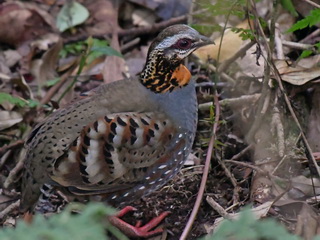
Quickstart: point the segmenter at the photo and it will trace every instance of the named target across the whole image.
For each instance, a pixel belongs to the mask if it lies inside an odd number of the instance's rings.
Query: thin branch
[[[261,174],[267,174],[267,173],[258,167],[254,165],[244,162],[237,161],[233,160],[224,160],[224,162],[231,163],[241,166],[253,169],[254,170]]]
[[[312,150],[303,131],[302,127],[298,119],[292,106],[289,98],[287,95],[283,85],[282,82],[281,76],[278,70],[275,65],[271,60],[272,51],[270,47],[267,43],[267,39],[264,33],[263,28],[260,23],[261,22],[257,21],[257,26],[262,36],[262,37],[266,43],[265,46],[268,54],[268,58],[267,65],[268,66],[272,67],[273,72],[276,79],[279,85],[279,89],[280,89],[282,93],[287,106],[290,112],[290,113],[299,129],[300,133],[301,131],[301,136],[303,140],[304,145],[305,145],[307,157],[311,160],[312,164],[316,170],[317,174],[317,176],[320,176],[320,169],[312,153]],[[252,5],[253,7],[254,5],[253,0],[250,0]],[[258,15],[256,11],[254,13],[258,19]]]
[[[306,37],[300,41],[298,42],[300,43],[304,43],[308,42],[313,38],[317,37],[320,33],[320,29],[317,29],[314,31]]]
[[[52,87],[49,90],[46,94],[41,100],[40,103],[43,104],[47,104],[52,98],[61,88],[67,81],[69,78],[69,77],[76,68],[77,66],[78,68],[79,60],[76,60],[72,65],[69,70],[60,77],[60,81]]]
[[[224,162],[219,159],[218,161],[222,167],[226,175],[230,180],[234,188],[233,191],[233,204],[238,204],[240,199],[239,194],[240,189],[237,181],[234,177],[230,171],[226,166]]]
[[[220,73],[223,72],[233,63],[240,57],[244,56],[246,53],[255,43],[256,42],[252,41],[248,43],[240,49],[229,59],[221,63],[218,69],[219,74]]]
[[[183,240],[187,239],[188,234],[190,231],[194,222],[200,206],[204,193],[206,183],[209,171],[212,154],[216,137],[216,134],[219,122],[220,114],[220,107],[218,99],[217,94],[214,95],[215,111],[215,121],[213,126],[212,135],[209,143],[208,150],[206,158],[205,165],[201,182],[199,190],[196,201],[193,208],[191,215],[188,220],[187,224],[179,240]]]
[[[320,8],[320,5],[310,0],[302,0],[317,8]]]
[[[313,45],[309,44],[307,44],[295,42],[290,41],[282,40],[282,44],[285,46],[296,49],[301,50],[312,50],[316,48]]]
[[[18,208],[20,204],[20,200],[19,200],[15,202],[6,207],[5,209],[0,212],[0,222],[2,222],[8,215],[10,213],[14,210]]]
[[[225,219],[232,219],[231,215],[228,213],[227,212],[224,208],[211,197],[207,196],[206,200],[211,207],[217,212],[218,212],[219,215]]]
[[[17,140],[17,141],[8,145],[6,145],[0,148],[0,155],[2,155],[7,151],[11,149],[15,149],[20,147],[23,146],[24,142],[24,140]]]

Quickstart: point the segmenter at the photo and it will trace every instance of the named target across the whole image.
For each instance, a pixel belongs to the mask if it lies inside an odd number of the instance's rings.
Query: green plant
[[[80,55],[81,53],[81,57],[78,70],[76,75],[71,83],[62,94],[59,98],[58,101],[59,103],[61,100],[65,95],[73,86],[77,81],[78,78],[83,70],[84,66],[88,65],[89,64],[95,59],[103,55],[112,55],[120,57],[124,57],[121,54],[114,49],[112,47],[108,46],[108,42],[104,40],[101,40],[89,37],[86,41],[76,43],[65,48],[64,49],[61,54],[63,55],[68,53],[68,51],[75,53],[79,52]]]
[[[40,103],[38,101],[31,99],[29,99],[27,100],[20,97],[16,97],[11,95],[7,93],[0,93],[0,104],[5,103],[3,102],[8,102],[12,104],[17,105],[19,107],[25,107],[27,106],[33,108],[33,107],[37,107]]]
[[[226,240],[230,239],[243,240],[296,240],[303,240],[299,237],[289,233],[285,228],[275,220],[270,218],[262,220],[257,220],[249,209],[244,209],[240,214],[238,219],[233,221],[229,220],[224,220],[218,228],[213,235],[207,236],[201,240]],[[314,240],[319,240],[319,237],[315,237]]]
[[[78,204],[70,204],[61,214],[56,214],[46,219],[42,214],[36,214],[31,224],[28,224],[22,221],[18,222],[16,228],[3,228],[0,232],[0,240],[64,240],[68,239],[85,240],[98,240],[109,239],[106,233],[107,230],[118,239],[124,240],[128,238],[121,233],[118,229],[114,227],[107,221],[106,216],[109,215],[114,214],[114,210],[105,206],[101,203],[90,203],[85,206]],[[82,212],[79,214],[75,214],[74,210]]]
[[[65,58],[68,54],[79,55],[85,53],[86,53],[87,57],[87,58],[86,64],[89,64],[94,60],[99,57],[104,55],[113,56],[123,57],[120,53],[111,47],[109,45],[108,41],[94,38],[89,38],[85,41],[81,41],[73,43],[67,44],[64,46],[60,53],[60,57]]]
[[[304,29],[308,27],[311,27],[315,25],[320,22],[320,9],[313,9],[315,10],[311,10],[308,16],[307,16],[301,20],[295,23],[292,27],[287,30],[288,34],[290,32],[294,32],[298,30]],[[320,52],[320,42],[319,42],[313,45],[315,49],[308,49],[303,51],[300,56],[300,59],[303,58],[310,56],[313,52]]]

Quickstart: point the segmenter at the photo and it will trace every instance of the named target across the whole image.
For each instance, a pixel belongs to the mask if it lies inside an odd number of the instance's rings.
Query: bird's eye
[[[176,46],[176,48],[184,50],[190,48],[190,47],[192,43],[193,42],[189,39],[183,38],[185,39],[181,39],[177,41],[174,45],[175,48]]]

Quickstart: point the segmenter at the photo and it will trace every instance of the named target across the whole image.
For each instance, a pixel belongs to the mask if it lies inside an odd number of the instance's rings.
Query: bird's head
[[[184,59],[199,47],[212,43],[207,37],[200,35],[195,29],[183,24],[179,24],[168,27],[162,31],[152,43],[149,49],[149,54],[158,53],[162,54],[169,61],[181,61]]]
[[[194,29],[186,25],[180,24],[168,27],[161,32],[153,42],[149,48],[147,60],[144,68],[140,75],[141,83],[147,88],[156,93],[163,93],[168,91],[172,91],[177,88],[183,87],[189,83],[191,76],[189,71],[182,63],[184,59],[199,47],[213,43],[206,37],[201,35]]]

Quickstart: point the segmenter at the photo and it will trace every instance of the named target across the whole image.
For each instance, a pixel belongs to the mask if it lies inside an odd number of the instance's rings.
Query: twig
[[[253,104],[257,101],[258,101],[261,95],[262,94],[256,93],[258,94],[248,95],[242,95],[241,97],[224,99],[219,101],[219,104],[222,106],[228,106],[230,107],[239,108],[243,106],[249,106],[247,105]],[[206,110],[210,107],[212,106],[212,102],[207,102],[209,103],[205,103],[199,104],[199,109],[202,110]]]
[[[306,154],[308,158],[311,162],[317,173],[317,176],[320,176],[320,169],[312,153],[312,150],[303,131],[302,127],[294,111],[288,96],[287,95],[283,85],[282,82],[281,76],[278,70],[275,65],[272,61],[269,61],[273,58],[271,58],[272,53],[271,49],[273,49],[269,44],[265,44],[267,49],[268,57],[269,60],[267,65],[268,66],[272,67],[273,72],[276,79],[279,85],[279,89],[280,89],[282,93],[287,106],[290,112],[290,113],[299,129],[300,133],[301,131],[301,136],[303,140],[304,145],[306,149]],[[262,27],[259,21],[257,21],[257,26],[265,42],[267,43],[267,39],[265,35]],[[250,1],[253,7],[254,5],[253,0],[250,0]],[[254,11],[255,16],[258,17],[258,15],[256,11]]]
[[[317,29],[314,31],[306,37],[300,41],[298,42],[301,43],[305,43],[309,41],[311,41],[309,40],[319,35],[320,33],[320,29]]]
[[[122,45],[120,50],[122,54],[123,53],[128,51],[128,50],[132,48],[139,43],[141,39],[139,38],[134,38],[134,39]]]
[[[159,31],[160,30],[172,25],[184,22],[188,19],[188,13],[187,15],[183,15],[178,17],[172,18],[168,20],[160,22],[161,23],[156,23],[150,26],[139,27],[135,28],[121,30],[118,32],[119,36],[119,37],[131,35],[130,36],[142,35],[145,34],[155,33]],[[207,10],[198,10],[200,11],[193,12],[193,15],[202,13],[206,11]]]
[[[232,160],[224,160],[224,162],[227,162],[242,166],[253,169],[254,170],[261,174],[266,174],[266,172],[262,170],[258,167],[248,163],[238,161]]]
[[[302,0],[317,8],[320,8],[320,5],[310,0]]]
[[[277,137],[277,143],[278,155],[281,157],[283,157],[285,153],[285,142],[284,127],[281,120],[280,112],[277,106],[274,106],[273,111],[271,122],[271,130]]]
[[[231,77],[225,73],[223,72],[220,73],[220,78],[230,83],[234,86],[236,84],[236,80]],[[199,60],[198,58],[197,63],[199,63],[199,65],[203,65],[203,66],[208,68],[210,70],[214,72],[217,72],[217,68],[212,64],[208,63],[205,62],[200,59]]]
[[[234,188],[233,193],[233,204],[235,204],[239,203],[239,198],[240,200],[239,193],[239,186],[237,181],[234,177],[230,171],[226,166],[224,162],[219,159],[218,160],[218,161],[222,167],[225,173],[230,180]]]
[[[277,52],[276,50],[277,58],[278,59],[284,59],[283,45],[282,41],[283,42],[281,38],[281,33],[279,29],[277,27],[275,30],[275,45]]]
[[[69,77],[76,68],[77,66],[78,68],[79,60],[78,60],[76,61],[75,61],[68,71],[65,73],[60,77],[60,81],[52,87],[50,89],[46,94],[41,100],[40,103],[43,104],[47,104],[52,98],[60,89],[67,81]]]
[[[8,159],[9,157],[12,152],[12,150],[9,150],[7,151],[3,154],[2,155],[0,159],[0,169],[2,169],[2,168]]]
[[[315,48],[313,45],[309,44],[299,43],[290,41],[282,40],[283,45],[288,47],[300,50],[311,50]]]
[[[287,155],[284,155],[277,165],[273,170],[271,174],[271,175],[275,175],[276,172],[282,164],[287,158]]]
[[[24,161],[25,149],[22,149],[20,152],[19,156],[19,160],[15,167],[11,170],[7,178],[4,183],[4,187],[7,188],[11,185],[11,183],[15,181],[17,174],[23,169],[24,165]]]
[[[202,82],[200,83],[196,83],[195,86],[198,87],[211,87],[222,88],[226,88],[231,87],[231,85],[225,82],[220,82],[216,83],[212,82]]]
[[[123,29],[119,30],[118,35],[120,37],[130,36],[131,37],[135,37],[139,35],[149,34],[151,33],[155,33],[164,28],[175,24],[181,23],[186,21],[188,17],[188,15],[179,16],[179,17],[168,19],[170,20],[163,21],[159,23],[156,23],[150,26],[146,26],[127,29]],[[85,39],[89,36],[85,33],[82,33],[65,39],[64,44],[74,42],[80,41]],[[104,38],[104,40],[107,36],[111,36],[112,32],[106,32],[108,33],[92,35],[95,38]]]
[[[219,73],[223,72],[233,63],[240,57],[241,57],[256,43],[252,41],[247,44],[240,49],[239,49],[237,53],[235,54],[229,59],[225,61],[219,66],[218,71]]]
[[[0,155],[4,154],[7,151],[11,149],[15,149],[20,147],[24,144],[24,140],[17,140],[17,141],[11,144],[7,145],[4,146],[0,148]]]
[[[6,218],[9,213],[18,208],[20,204],[20,200],[19,200],[15,202],[6,207],[5,209],[0,212],[0,222],[3,222],[4,218]]]
[[[218,212],[219,215],[225,219],[232,219],[232,218],[229,213],[226,213],[228,212],[211,197],[207,196],[206,199],[206,200],[211,207],[217,212]]]
[[[232,160],[236,160],[240,158],[250,150],[253,146],[253,144],[251,144],[249,145],[242,150],[237,154],[236,154],[230,159]]]
[[[220,115],[220,107],[217,95],[215,93],[214,97],[215,109],[215,121],[213,126],[212,135],[209,143],[204,170],[196,201],[193,208],[191,215],[188,220],[187,224],[179,240],[183,240],[187,239],[188,234],[190,231],[199,209],[203,196],[207,179],[209,171],[210,163],[214,146],[216,134],[218,126]]]
[[[265,64],[263,83],[262,89],[261,96],[258,102],[257,111],[258,114],[249,131],[246,138],[248,142],[252,142],[254,140],[254,136],[257,130],[261,125],[262,120],[267,107],[269,106],[270,90],[268,84],[270,77],[270,68],[269,64]],[[268,42],[265,36],[262,28],[261,27],[260,32],[260,33],[263,37],[264,43],[265,41],[266,48],[270,49],[269,48]],[[254,12],[256,19],[259,19],[258,16],[256,9],[254,8],[255,4],[254,4],[253,0],[250,0],[250,3]],[[271,59],[271,55],[270,57],[271,51],[268,51],[268,59]],[[258,39],[256,39],[257,44],[259,43]],[[267,59],[262,55],[264,58],[267,63]],[[256,24],[260,24],[258,20]],[[254,34],[255,38],[257,38],[256,34],[255,36]]]

